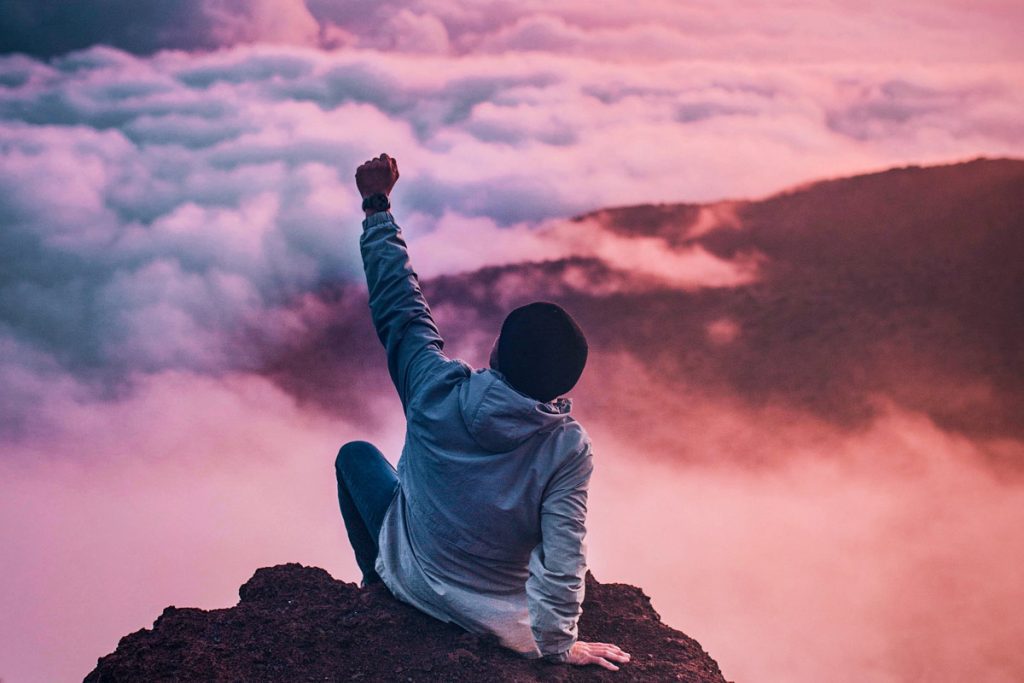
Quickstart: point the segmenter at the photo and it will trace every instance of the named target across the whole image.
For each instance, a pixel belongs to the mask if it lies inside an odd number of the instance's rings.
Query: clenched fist
[[[389,194],[399,177],[397,161],[383,153],[377,158],[368,160],[358,167],[355,175],[357,187],[363,199],[377,193]]]

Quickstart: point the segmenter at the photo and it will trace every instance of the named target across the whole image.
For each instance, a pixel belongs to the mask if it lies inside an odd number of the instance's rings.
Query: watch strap
[[[390,210],[391,206],[388,196],[383,193],[374,193],[364,198],[362,202],[362,208],[363,212],[373,210],[371,211],[377,212]]]

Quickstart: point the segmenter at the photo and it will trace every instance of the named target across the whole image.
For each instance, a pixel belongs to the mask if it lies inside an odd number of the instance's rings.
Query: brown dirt
[[[84,679],[88,682],[209,680],[254,681],[592,681],[684,681],[694,683],[726,683],[716,662],[690,637],[663,624],[642,590],[625,584],[600,584],[589,574],[580,634],[583,640],[615,642],[632,654],[632,661],[616,672],[523,659],[489,640],[435,620],[394,599],[382,585],[365,588],[335,580],[323,569],[292,564],[259,569],[239,590],[241,600],[236,607],[214,610],[167,607],[150,629],[143,629],[122,638],[115,652],[99,659],[96,669]]]

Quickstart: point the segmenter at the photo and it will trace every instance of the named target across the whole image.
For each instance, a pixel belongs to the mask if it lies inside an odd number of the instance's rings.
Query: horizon
[[[1021,579],[1014,569],[1024,557],[1024,449],[1019,259],[1024,256],[1023,7],[998,0],[968,7],[954,0],[857,9],[851,3],[638,3],[607,5],[405,0],[385,8],[369,2],[192,0],[146,5],[107,0],[94,6],[15,1],[0,19],[0,546],[0,679],[14,683],[82,678],[127,633],[150,626],[166,605],[225,608],[256,568],[288,562],[320,566],[342,581],[358,580],[333,491],[333,456],[348,439],[369,439],[394,462],[402,449],[405,423],[369,315],[358,245],[362,215],[352,174],[363,159],[387,151],[401,166],[391,201],[450,355],[482,368],[504,311],[533,299],[555,300],[577,316],[592,346],[586,372],[573,392],[573,413],[594,439],[595,463],[588,528],[591,567],[598,579],[639,585],[668,624],[702,643],[729,680],[1005,682],[1024,676]]]

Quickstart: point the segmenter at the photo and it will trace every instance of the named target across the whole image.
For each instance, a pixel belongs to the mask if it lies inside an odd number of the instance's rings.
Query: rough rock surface
[[[600,584],[588,574],[587,593],[580,629],[581,639],[617,643],[632,654],[632,661],[615,673],[592,666],[584,668],[523,659],[489,640],[435,620],[392,598],[386,588],[378,585],[365,588],[335,580],[324,569],[288,564],[258,570],[239,590],[241,600],[236,607],[208,611],[192,608],[167,607],[150,629],[143,629],[122,638],[115,652],[99,659],[97,667],[84,679],[88,682],[191,680],[272,681],[575,681],[579,680],[725,682],[718,665],[696,641],[662,623],[642,590],[625,584]]]

